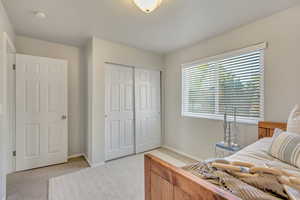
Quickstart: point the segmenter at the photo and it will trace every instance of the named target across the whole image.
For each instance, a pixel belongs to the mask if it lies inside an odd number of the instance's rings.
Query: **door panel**
[[[65,105],[64,106],[63,88],[61,87],[61,83],[57,82],[53,83],[49,83],[48,88],[48,112],[59,112]]]
[[[136,153],[142,152],[162,146],[161,145],[161,104],[160,75],[160,71],[149,70],[139,69],[135,69],[135,98],[136,110],[135,108],[136,118]]]
[[[115,65],[109,64],[106,67],[106,77],[105,84],[106,82],[105,97],[106,101],[105,106],[106,120],[105,118],[106,134],[106,160],[109,160],[132,154],[134,153],[134,129],[133,96],[133,69],[128,67],[123,67]]]
[[[40,124],[38,124],[32,123],[34,124],[27,124],[25,127],[25,157],[28,158],[32,158],[39,157],[40,155]]]
[[[60,123],[53,123],[48,126],[48,153],[58,153],[60,151],[60,147],[62,146],[60,138],[61,135],[63,135],[63,130],[59,124]]]
[[[62,116],[67,116],[67,62],[63,60],[32,56],[17,54],[16,61],[16,149],[17,153],[16,160],[16,170],[18,171],[60,163],[67,161],[67,153],[68,145],[67,140],[68,134],[67,119]]]
[[[25,104],[25,112],[30,113],[39,113],[40,111],[40,81],[34,80],[27,80],[25,83]]]

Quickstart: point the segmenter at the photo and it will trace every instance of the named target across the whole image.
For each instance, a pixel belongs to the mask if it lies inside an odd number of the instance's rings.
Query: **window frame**
[[[183,71],[185,68],[197,66],[204,65],[211,62],[217,62],[224,59],[241,55],[249,53],[255,51],[261,51],[260,58],[261,63],[260,70],[261,75],[260,80],[260,117],[256,118],[246,117],[237,117],[237,122],[241,123],[252,124],[258,124],[258,122],[264,120],[264,70],[265,64],[264,60],[265,52],[264,50],[267,48],[267,44],[268,43],[264,42],[259,44],[244,48],[224,53],[214,56],[195,61],[190,63],[182,64],[181,71],[181,96],[182,94],[181,103],[181,117],[201,118],[217,120],[224,120],[224,115],[216,114],[218,110],[219,104],[218,96],[219,92],[219,83],[217,83],[216,89],[215,97],[216,105],[215,110],[215,114],[205,114],[203,113],[197,114],[190,112],[185,112],[184,109],[185,105],[184,104],[187,90],[184,83],[184,75]],[[233,120],[233,116],[228,116],[229,120]],[[217,82],[219,81],[217,77]]]

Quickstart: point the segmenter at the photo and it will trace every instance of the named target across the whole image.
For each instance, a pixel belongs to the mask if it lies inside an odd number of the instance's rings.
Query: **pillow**
[[[294,133],[284,132],[284,134],[280,134],[278,137],[274,138],[271,145],[269,149],[269,153],[274,157],[284,162],[288,163],[297,167],[300,168],[300,135]]]
[[[298,105],[296,105],[293,109],[289,116],[287,126],[287,132],[300,134],[300,109]]]
[[[272,138],[274,139],[280,135],[280,134],[284,132],[282,129],[276,128],[275,127],[274,132]]]

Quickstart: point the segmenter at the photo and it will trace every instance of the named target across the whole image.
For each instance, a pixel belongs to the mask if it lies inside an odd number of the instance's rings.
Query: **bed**
[[[220,200],[224,199],[231,200],[241,199],[232,194],[219,188],[216,186],[182,169],[174,166],[150,154],[145,154],[145,200],[198,200],[202,199],[209,200]],[[272,157],[267,153],[268,147],[271,143],[272,136],[276,127],[286,131],[286,123],[268,122],[259,122],[258,127],[258,137],[260,140],[237,153],[227,158],[228,159],[254,162],[257,165],[263,165],[267,161],[270,165],[279,166],[294,173],[300,174],[300,169],[284,163]]]

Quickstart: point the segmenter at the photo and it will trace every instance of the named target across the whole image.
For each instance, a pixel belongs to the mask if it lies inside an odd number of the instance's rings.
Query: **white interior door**
[[[133,82],[133,70],[132,68],[109,64],[107,64],[105,78],[106,76],[105,85],[105,125],[105,132],[106,160],[110,160],[132,154],[134,153],[134,115]]]
[[[67,161],[68,138],[67,105],[67,61],[55,59],[17,54],[16,59],[16,169],[17,171],[40,167],[65,162]]]
[[[145,151],[156,148],[161,146],[161,90],[160,71],[149,70],[139,69],[135,69],[135,121],[136,121],[135,125],[136,147],[136,153],[144,152]]]

